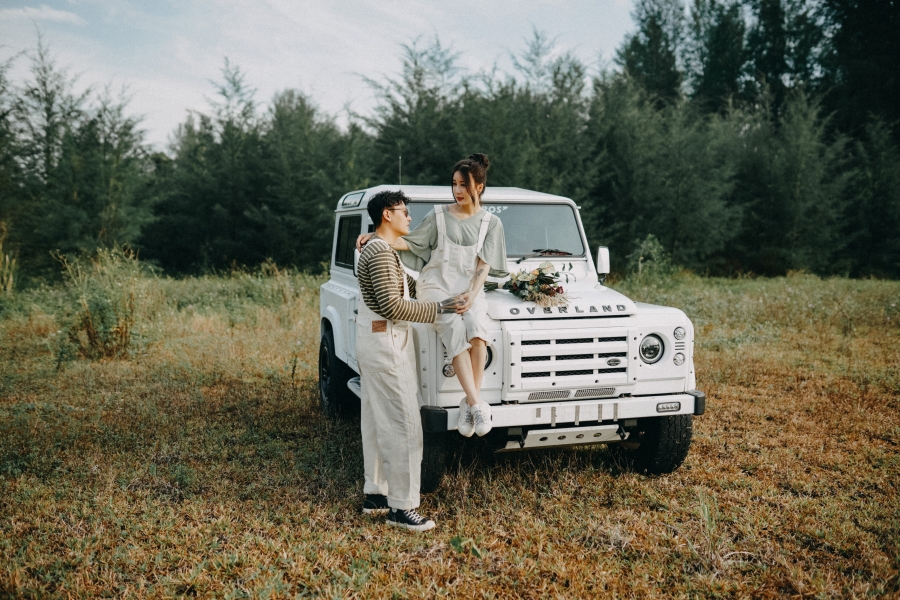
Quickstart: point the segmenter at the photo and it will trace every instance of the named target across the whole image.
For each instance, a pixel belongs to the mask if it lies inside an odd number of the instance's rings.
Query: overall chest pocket
[[[450,244],[447,249],[448,261],[455,269],[462,271],[472,270],[474,268],[475,256],[474,248]]]

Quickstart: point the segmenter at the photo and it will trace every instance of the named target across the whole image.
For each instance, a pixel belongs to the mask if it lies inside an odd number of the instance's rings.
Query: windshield
[[[533,253],[536,249],[550,249],[568,252],[575,256],[584,256],[584,249],[574,210],[571,206],[559,204],[516,204],[490,203],[484,202],[484,208],[499,217],[503,224],[507,249],[507,256],[514,258]],[[418,202],[414,201],[409,204],[409,210],[412,220],[410,226],[413,230],[434,207],[434,203]]]

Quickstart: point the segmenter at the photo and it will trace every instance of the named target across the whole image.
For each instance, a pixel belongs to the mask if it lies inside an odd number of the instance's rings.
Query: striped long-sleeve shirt
[[[435,302],[423,303],[404,300],[403,277],[406,277],[411,297],[415,297],[415,280],[403,271],[398,254],[383,240],[374,236],[366,245],[361,253],[357,270],[359,285],[364,302],[376,314],[390,320],[426,323],[433,323],[437,314],[439,305]]]

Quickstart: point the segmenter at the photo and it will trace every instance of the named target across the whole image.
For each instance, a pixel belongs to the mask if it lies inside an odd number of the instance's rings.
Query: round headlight
[[[679,366],[683,364],[685,360],[685,356],[681,353],[676,353],[673,358],[673,361],[676,366]]]
[[[685,329],[681,327],[678,327],[675,329],[673,334],[676,340],[681,340],[685,337],[686,333]]]
[[[648,364],[652,364],[658,361],[663,356],[664,346],[662,341],[657,335],[647,335],[641,342],[639,351],[643,361]]]
[[[455,369],[452,364],[445,364],[443,367],[442,372],[445,377],[452,377],[456,375]]]

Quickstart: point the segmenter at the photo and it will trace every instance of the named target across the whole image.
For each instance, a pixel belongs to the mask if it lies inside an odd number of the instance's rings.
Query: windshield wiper
[[[528,258],[532,258],[542,256],[570,256],[573,254],[567,251],[563,251],[556,249],[534,249],[532,254],[528,254],[523,256],[516,261],[516,264],[519,264]]]

